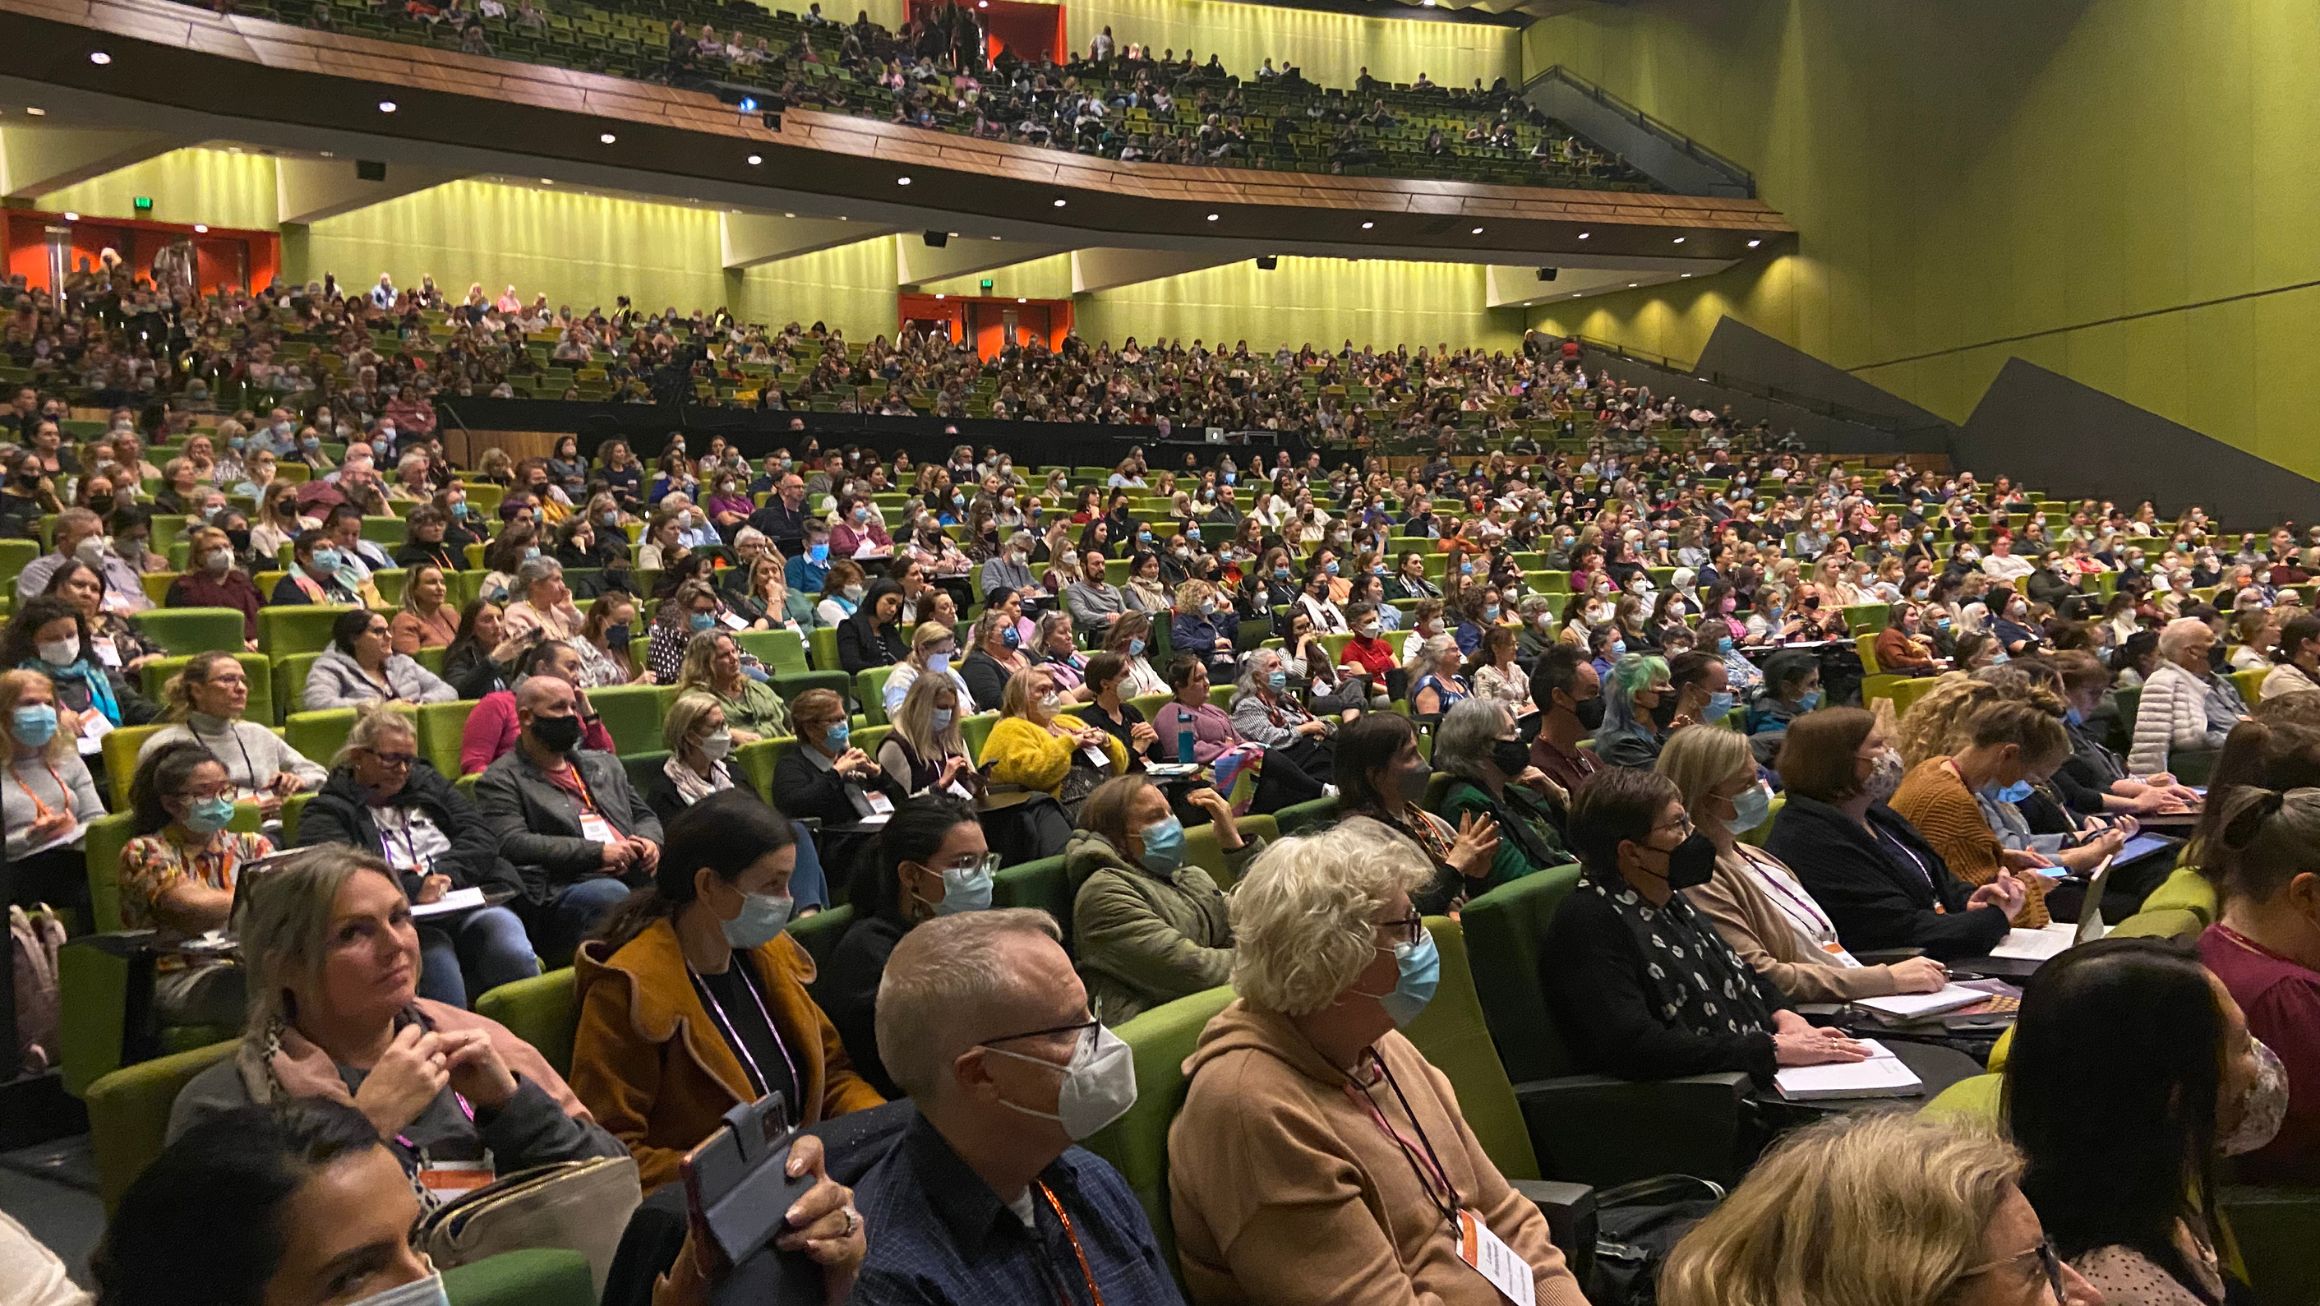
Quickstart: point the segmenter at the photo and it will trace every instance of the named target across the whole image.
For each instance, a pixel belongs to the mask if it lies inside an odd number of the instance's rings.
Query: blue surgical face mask
[[[1173,814],[1146,827],[1139,832],[1143,847],[1141,860],[1148,869],[1164,874],[1171,873],[1183,864],[1185,849],[1185,831],[1179,819]]]
[[[688,618],[689,628],[696,633],[708,631],[716,624],[715,613],[691,613]]]
[[[2084,725],[2084,715],[2078,707],[2074,705],[2066,709],[2064,717],[2066,724],[2074,727]]]
[[[1713,692],[1704,710],[1704,719],[1711,723],[1720,721],[1730,713],[1736,705],[1735,695],[1728,691]]]
[[[827,564],[830,547],[825,543],[817,543],[810,546],[807,551],[808,560],[817,565]]]
[[[1146,641],[1140,637],[1131,637],[1128,643],[1128,651],[1131,656],[1141,656],[1146,649]]]
[[[1392,951],[1397,963],[1396,987],[1384,994],[1363,994],[1377,999],[1397,1028],[1406,1028],[1417,1019],[1433,998],[1439,982],[1440,960],[1438,949],[1429,931],[1422,930],[1416,943],[1398,943]]]
[[[942,674],[948,671],[952,655],[948,653],[930,653],[926,660],[926,668],[929,673]]]
[[[948,730],[954,718],[954,712],[949,709],[936,708],[930,711],[929,724],[933,731],[940,733]]]
[[[933,907],[939,916],[989,909],[992,904],[994,879],[988,867],[979,859],[975,864],[963,867],[955,866],[944,868],[941,872],[945,897]]]
[[[1002,641],[1004,646],[1010,650],[1016,649],[1020,643],[1020,634],[1016,628],[1010,627],[1002,631]]]
[[[780,934],[788,922],[795,907],[792,896],[752,893],[744,896],[742,909],[735,918],[722,922],[722,930],[729,944],[738,949],[755,949],[771,941]]]
[[[1624,640],[1613,640],[1608,647],[1609,656],[1616,658],[1624,655],[1627,651],[1627,646]]]
[[[195,801],[190,805],[183,819],[184,826],[198,835],[209,835],[225,828],[232,818],[234,811],[233,801],[223,795]]]
[[[1268,686],[1273,693],[1280,693],[1286,688],[1288,680],[1287,673],[1279,668],[1269,672],[1267,679]]]
[[[1764,783],[1760,781],[1732,799],[1736,812],[1731,824],[1732,833],[1737,834],[1752,830],[1762,825],[1769,815],[1770,807],[1770,794]]]
[[[827,748],[834,753],[843,753],[848,747],[850,736],[850,723],[840,722],[829,727],[825,732],[824,741]]]
[[[11,731],[18,742],[36,748],[46,746],[54,737],[58,727],[58,718],[54,706],[46,704],[20,705],[12,711]]]
[[[1718,654],[1729,654],[1734,646],[1734,640],[1728,635],[1719,637],[1717,644]]]
[[[335,548],[319,547],[312,551],[311,557],[316,567],[327,573],[334,573],[342,566],[343,560]]]
[[[2019,803],[2031,795],[2034,787],[2025,779],[2006,786],[1989,788],[1990,796],[2001,802],[2012,804]]]
[[[1822,702],[1822,692],[1818,687],[1802,695],[1798,701],[1798,711],[1809,712],[1816,709]]]

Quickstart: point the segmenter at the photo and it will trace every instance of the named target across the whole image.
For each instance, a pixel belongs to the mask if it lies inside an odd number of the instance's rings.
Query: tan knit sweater
[[[1711,923],[1736,956],[1795,1002],[1844,1002],[1859,998],[1894,994],[1897,986],[1890,965],[1849,968],[1810,946],[1744,863],[1750,855],[1776,866],[1783,864],[1762,849],[1737,850],[1719,857],[1710,882],[1682,890],[1684,898]]]
[[[2001,867],[2002,846],[1984,818],[1975,797],[1960,778],[1948,756],[1934,756],[1909,771],[1888,805],[1907,820],[1926,838],[1960,880],[1976,887],[1992,883]],[[2020,877],[2026,890],[2024,907],[2013,917],[2015,926],[2038,929],[2051,921],[2043,902],[2044,879],[2034,874]]]

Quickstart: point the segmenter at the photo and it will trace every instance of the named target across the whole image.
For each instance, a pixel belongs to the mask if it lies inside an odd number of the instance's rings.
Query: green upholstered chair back
[[[2140,906],[2141,912],[2180,911],[2190,913],[2198,918],[2202,926],[2214,922],[2219,912],[2219,901],[2215,885],[2192,866],[2177,866],[2162,883],[2149,894]]]
[[[421,704],[417,707],[419,752],[448,780],[460,775],[460,745],[466,722],[477,706],[474,700],[458,700],[449,702]]]
[[[1419,1018],[1404,1033],[1453,1086],[1464,1118],[1493,1162],[1509,1179],[1534,1179],[1540,1176],[1535,1151],[1505,1067],[1493,1043],[1469,961],[1466,938],[1460,922],[1444,917],[1429,917],[1426,922],[1441,954],[1440,978],[1435,995]]]
[[[325,768],[330,767],[338,751],[344,746],[357,717],[356,708],[290,712],[284,723],[284,738],[289,745],[303,756]],[[416,708],[409,704],[389,704],[390,708],[412,718],[416,733]]]
[[[787,736],[776,739],[761,740],[738,746],[732,755],[736,778],[745,783],[767,801],[771,803],[774,766],[782,748],[792,742]]]
[[[854,698],[862,706],[862,714],[870,724],[879,725],[887,724],[888,720],[881,692],[895,668],[891,665],[863,669],[855,676]]]
[[[264,653],[241,652],[238,634],[231,643],[221,646],[235,650],[236,660],[241,664],[247,680],[249,697],[244,713],[246,720],[272,727],[279,719],[276,711],[271,660]],[[142,671],[145,694],[159,703],[168,680],[182,670],[191,659],[191,655],[179,656],[172,655],[147,664]]]
[[[855,910],[850,903],[792,919],[786,930],[810,955],[818,968],[824,967],[852,920]]]
[[[493,988],[474,1000],[476,1012],[498,1021],[537,1050],[560,1074],[569,1075],[579,1013],[574,972],[567,967]]]
[[[1281,808],[1274,815],[1283,836],[1303,833],[1310,829],[1326,826],[1338,818],[1338,799],[1333,796],[1314,800]]]
[[[770,672],[776,675],[804,673],[810,669],[807,659],[804,638],[799,632],[790,630],[740,632],[736,638],[741,647],[758,658]]]
[[[659,751],[663,748],[662,717],[674,694],[673,688],[648,685],[622,685],[589,690],[588,702],[599,713],[619,752],[625,754]]]
[[[239,1042],[228,1041],[135,1064],[104,1075],[88,1088],[86,1099],[101,1195],[109,1211],[141,1170],[163,1150],[172,1105],[182,1088],[200,1072],[230,1054]]]
[[[328,647],[332,625],[342,613],[352,610],[351,605],[285,605],[262,607],[258,613],[260,651],[276,657],[286,653],[319,652]]]
[[[2194,938],[2204,930],[2208,922],[2192,911],[2176,908],[2141,910],[2111,928],[2107,937],[2147,937],[2188,940]]]
[[[1186,861],[1202,867],[1221,888],[1230,889],[1236,880],[1212,823],[1189,828],[1186,835]],[[1281,836],[1277,821],[1273,816],[1241,816],[1236,823],[1245,845],[1255,846],[1260,840],[1268,843],[1277,841]]]
[[[959,726],[963,743],[969,756],[980,764],[983,747],[999,718],[994,710],[969,715],[960,719]]]
[[[129,796],[139,753],[145,741],[162,729],[161,725],[122,726],[107,733],[99,743],[107,785],[111,792],[110,809],[115,812],[126,812],[129,807]]]
[[[1921,1113],[1928,1116],[1983,1127],[1994,1127],[1998,1124],[2002,1097],[2003,1074],[1985,1073],[1953,1083],[1921,1108]]]
[[[245,621],[241,612],[228,608],[185,607],[151,610],[138,616],[136,622],[138,629],[172,655],[189,656],[207,650],[241,648]]]
[[[276,652],[272,657],[273,698],[278,721],[303,709],[303,690],[313,665],[322,654],[316,652]]]
[[[1046,911],[1054,917],[1069,946],[1074,895],[1065,871],[1065,858],[1059,855],[1003,868],[994,877],[993,906],[1035,908]]]
[[[1541,955],[1552,916],[1579,881],[1579,867],[1574,863],[1525,876],[1468,901],[1461,917],[1484,1016],[1510,1080],[1521,1083],[1573,1073],[1573,1061],[1550,1014],[1541,976]]]
[[[597,1295],[588,1258],[580,1252],[560,1249],[533,1249],[504,1253],[444,1271],[443,1287],[451,1306],[595,1306]]]
[[[1230,987],[1219,987],[1155,1007],[1119,1025],[1113,1032],[1131,1048],[1137,1083],[1137,1100],[1126,1115],[1087,1140],[1086,1146],[1119,1169],[1144,1206],[1158,1242],[1164,1264],[1176,1266],[1168,1185],[1168,1130],[1185,1097],[1186,1085],[1182,1069],[1208,1023],[1234,996]]]

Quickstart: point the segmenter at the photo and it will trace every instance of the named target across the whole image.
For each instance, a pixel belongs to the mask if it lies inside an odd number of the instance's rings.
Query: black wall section
[[[1847,413],[1890,434],[1894,451],[1946,452],[1956,428],[1950,423],[1845,370],[1795,348],[1728,315],[1719,321],[1701,354],[1696,368],[1701,375],[1742,377],[1773,394]]]
[[[2055,496],[2108,498],[2130,504],[2149,497],[2168,518],[2197,503],[2234,529],[2262,529],[2285,519],[2306,525],[2320,520],[2320,483],[2080,383],[2017,358],[2009,360],[1955,438],[1952,462],[1986,478],[1996,471]]]

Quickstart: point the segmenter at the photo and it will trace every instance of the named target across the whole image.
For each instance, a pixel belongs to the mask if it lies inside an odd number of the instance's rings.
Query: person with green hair
[[[1666,718],[1672,717],[1674,702],[1668,663],[1661,657],[1643,654],[1625,654],[1616,661],[1602,691],[1605,704],[1603,721],[1593,737],[1596,755],[1608,765],[1647,768],[1654,764],[1667,738]]]

